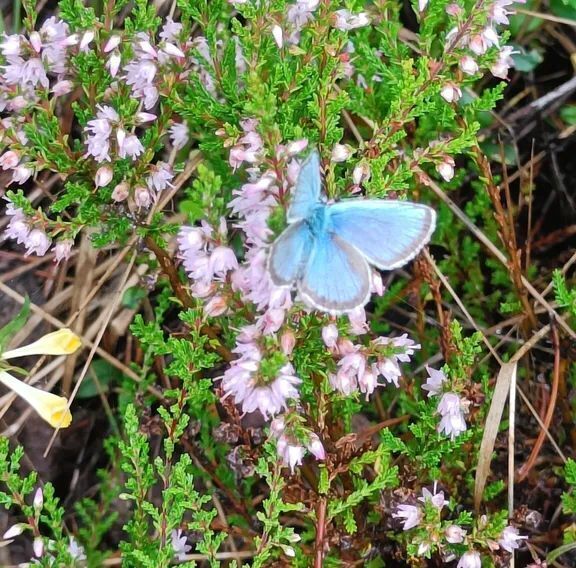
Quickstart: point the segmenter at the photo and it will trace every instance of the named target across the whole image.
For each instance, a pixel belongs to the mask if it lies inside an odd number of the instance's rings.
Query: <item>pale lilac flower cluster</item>
[[[426,366],[429,376],[426,383],[421,387],[428,392],[428,399],[432,396],[441,396],[440,401],[437,407],[437,413],[442,417],[438,426],[438,431],[447,435],[453,440],[467,429],[465,418],[470,402],[453,392],[445,392],[446,388],[447,378],[443,372]]]
[[[43,24],[38,31],[32,31],[29,37],[21,34],[5,35],[0,47],[6,63],[0,76],[0,110],[7,110],[11,112],[17,112],[38,99],[36,88],[46,89],[50,88],[50,77],[55,78],[57,82],[52,91],[56,94],[60,94],[62,90],[70,92],[57,85],[63,81],[63,77],[67,70],[68,49],[79,42],[78,35],[70,35],[68,25],[64,22],[54,17],[50,17]]]
[[[120,158],[124,158],[129,157],[134,160],[144,151],[143,145],[135,134],[128,134],[117,112],[111,106],[103,105],[98,105],[97,117],[89,121],[84,129],[87,134],[86,140],[87,150],[85,157],[92,156],[97,162],[112,161],[110,155],[111,141],[115,141],[115,147],[117,154]]]
[[[400,363],[410,362],[410,358],[420,346],[405,335],[395,338],[379,337],[371,341],[367,347],[360,345],[354,345],[349,339],[342,339],[336,340],[337,332],[336,327],[332,324],[323,329],[322,335],[325,343],[339,359],[337,373],[329,373],[329,381],[332,387],[347,396],[355,392],[359,391],[369,397],[379,384],[378,380],[381,375],[387,384],[393,384],[398,388],[401,375]]]
[[[262,366],[264,355],[258,341],[261,335],[256,326],[248,326],[243,328],[237,339],[237,344],[233,351],[240,357],[233,361],[222,377],[222,387],[225,393],[225,397],[232,395],[236,404],[240,404],[243,412],[249,413],[258,410],[266,418],[277,415],[288,407],[288,400],[299,400],[299,392],[298,387],[302,382],[300,378],[296,376],[293,366],[286,361],[276,366],[273,376],[264,376]],[[268,372],[271,365],[267,365]]]
[[[23,210],[14,206],[7,197],[3,197],[8,202],[5,212],[9,219],[8,225],[3,234],[4,238],[16,240],[17,244],[23,244],[26,249],[26,256],[33,254],[40,256],[44,256],[48,251],[52,244],[52,240],[46,233],[42,227],[42,223],[36,222],[25,214]],[[56,242],[52,249],[55,261],[59,263],[70,256],[73,243],[72,239],[64,238]]]
[[[511,56],[514,52],[512,46],[500,46],[500,40],[497,29],[497,25],[508,25],[509,21],[507,16],[515,12],[506,9],[515,3],[524,3],[526,0],[496,0],[488,6],[488,23],[481,29],[470,31],[460,27],[453,28],[446,36],[446,46],[450,49],[456,47],[469,49],[469,53],[463,54],[459,60],[459,68],[466,75],[472,76],[478,73],[480,69],[475,57],[484,55],[490,48],[495,47],[499,50],[497,59],[490,68],[491,73],[498,78],[507,79],[509,70],[514,64]],[[462,95],[461,89],[453,83],[447,83],[441,90],[440,94],[449,103],[457,101]],[[448,14],[459,18],[462,14],[462,8],[456,4],[449,4],[446,9]],[[463,19],[460,26],[470,24]]]
[[[406,531],[419,525],[422,521],[424,516],[422,509],[419,505],[399,504],[397,508],[396,512],[391,514],[393,518],[402,519],[403,526],[403,530]],[[448,502],[444,496],[444,491],[437,492],[437,483],[435,482],[432,492],[426,488],[422,488],[422,496],[417,499],[424,504],[431,503],[439,512]]]
[[[287,427],[284,416],[278,416],[270,423],[270,430],[271,434],[276,440],[277,455],[281,458],[284,465],[290,468],[293,474],[296,465],[302,465],[302,460],[307,450],[318,460],[324,460],[326,456],[324,448],[318,436],[314,433],[308,432],[306,441],[301,443],[295,436],[291,434],[290,429]]]
[[[222,314],[227,310],[228,304],[225,288],[227,282],[228,274],[238,268],[238,262],[233,250],[225,244],[227,236],[227,229],[226,220],[221,218],[217,232],[207,222],[203,221],[200,227],[191,227],[185,226],[180,230],[178,238],[179,250],[179,256],[188,275],[193,282],[191,290],[193,296],[206,301],[204,311],[206,315],[214,317]]]

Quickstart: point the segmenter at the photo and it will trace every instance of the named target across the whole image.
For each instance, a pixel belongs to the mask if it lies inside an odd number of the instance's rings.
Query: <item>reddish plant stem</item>
[[[327,502],[325,497],[320,497],[317,508],[316,536],[315,543],[315,553],[314,568],[322,568],[323,564],[325,531],[326,527],[326,518]]]
[[[556,405],[560,381],[561,358],[559,337],[557,327],[553,319],[551,322],[551,330],[552,342],[554,350],[554,364],[552,385],[547,410],[542,422],[545,428],[541,428],[528,459],[522,467],[518,471],[515,482],[519,483],[525,479],[535,464],[545,439],[546,433],[550,426]]]
[[[177,268],[168,253],[157,244],[152,237],[148,236],[144,238],[147,247],[154,255],[158,261],[163,272],[168,278],[176,296],[185,308],[190,308],[194,307],[194,301],[184,286],[180,279]],[[205,335],[211,340],[209,344],[210,348],[220,355],[224,361],[229,362],[234,359],[232,352],[220,343],[218,336],[214,329],[207,325],[203,324],[200,328],[201,334]]]

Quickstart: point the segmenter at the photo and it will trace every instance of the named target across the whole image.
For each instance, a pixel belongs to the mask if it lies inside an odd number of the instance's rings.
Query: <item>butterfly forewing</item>
[[[424,205],[400,201],[354,200],[340,202],[327,207],[332,229],[336,235],[362,253],[369,262],[381,269],[388,270],[400,267],[416,256],[421,249],[428,243],[435,227],[436,214],[434,210]]]
[[[318,152],[314,150],[302,164],[287,214],[287,220],[290,223],[307,218],[320,199],[321,187],[320,162]]]
[[[298,290],[305,301],[314,307],[328,312],[336,314],[351,310],[366,303],[370,294],[370,269],[365,259],[357,250],[334,234],[325,233],[316,236],[301,278],[298,283]]]
[[[303,221],[299,221],[286,228],[274,242],[271,249],[268,262],[268,267],[270,275],[274,284],[278,286],[283,286],[290,285],[300,276],[308,258],[309,252],[312,245],[312,237],[307,224]]]

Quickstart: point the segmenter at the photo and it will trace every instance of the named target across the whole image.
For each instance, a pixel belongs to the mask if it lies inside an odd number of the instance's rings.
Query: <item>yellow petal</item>
[[[74,353],[81,345],[81,339],[68,328],[64,328],[48,334],[42,337],[38,340],[28,345],[8,351],[2,354],[1,358],[6,360],[17,357],[32,355],[65,355]]]
[[[26,401],[40,416],[54,428],[64,428],[69,426],[72,420],[72,416],[68,408],[68,400],[64,397],[53,394],[34,387],[19,380],[7,373],[0,371],[0,382]]]

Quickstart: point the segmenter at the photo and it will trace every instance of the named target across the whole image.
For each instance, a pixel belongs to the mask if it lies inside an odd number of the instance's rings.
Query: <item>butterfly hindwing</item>
[[[312,237],[308,226],[305,221],[299,221],[288,226],[279,236],[272,245],[268,261],[268,267],[270,275],[274,284],[278,286],[282,286],[291,285],[301,274],[309,255],[310,250],[312,243]]]
[[[302,164],[287,214],[287,219],[289,223],[304,219],[309,215],[316,204],[320,201],[321,187],[320,160],[318,152],[315,149]]]
[[[370,294],[370,269],[364,257],[355,249],[338,236],[330,233],[324,232],[314,237],[314,241],[301,278],[298,282],[298,288],[299,292],[306,302],[316,308],[335,314],[346,312],[366,303]]]
[[[368,262],[383,270],[389,270],[400,267],[416,256],[421,249],[428,243],[435,227],[436,214],[434,210],[425,205],[407,202],[388,200],[357,200],[343,201],[327,207],[332,229],[336,235],[363,254]]]

